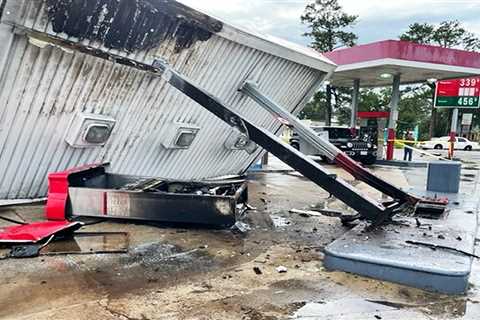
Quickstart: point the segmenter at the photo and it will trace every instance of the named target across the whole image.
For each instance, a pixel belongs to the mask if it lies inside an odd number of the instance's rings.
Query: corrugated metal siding
[[[29,43],[26,35],[15,35],[1,79],[0,88],[0,99],[3,105],[0,112],[0,198],[33,198],[45,195],[47,186],[46,175],[51,172],[93,162],[112,162],[111,171],[116,173],[182,179],[201,179],[243,173],[260,154],[250,155],[243,151],[232,151],[225,148],[224,143],[230,133],[231,128],[158,78],[136,69],[77,52],[70,53],[51,46],[42,49]],[[262,91],[290,110],[297,110],[324,73],[241,45],[214,35],[209,41],[197,43],[189,49],[174,54],[173,43],[163,43],[152,52],[136,53],[135,60],[150,62],[154,56],[165,57],[174,68],[192,79],[254,122],[274,132],[280,128],[278,121],[236,90],[245,79],[258,80]],[[75,149],[68,146],[64,139],[71,120],[78,111],[111,116],[118,121],[109,143],[103,148]],[[169,124],[174,121],[189,123],[201,127],[199,135],[189,150],[169,150],[160,146]],[[45,31],[49,28],[42,13],[34,15],[33,4],[22,15],[22,25]]]

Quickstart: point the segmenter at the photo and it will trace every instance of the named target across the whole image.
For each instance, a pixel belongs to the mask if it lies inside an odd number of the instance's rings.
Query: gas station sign
[[[457,108],[476,109],[480,108],[480,77],[475,77],[471,78],[455,79],[437,82],[435,98],[435,108]]]

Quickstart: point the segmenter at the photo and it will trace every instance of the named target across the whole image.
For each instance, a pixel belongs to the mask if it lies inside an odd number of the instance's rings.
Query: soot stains
[[[1,20],[3,16],[3,12],[5,8],[6,4],[6,0],[0,0],[0,20]]]
[[[47,12],[55,33],[65,33],[69,36],[82,40],[86,39],[101,42],[106,48],[123,50],[129,52],[150,49],[165,41],[174,39],[176,52],[189,48],[198,41],[207,41],[213,34],[222,31],[223,24],[219,21],[197,12],[172,0],[45,0],[47,4]]]

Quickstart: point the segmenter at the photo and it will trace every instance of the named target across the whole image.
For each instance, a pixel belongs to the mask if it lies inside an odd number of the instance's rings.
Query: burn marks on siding
[[[173,0],[46,0],[48,16],[54,32],[61,33],[83,40],[100,41],[106,48],[115,49],[131,52],[153,48],[165,41],[175,40],[175,50],[179,52],[190,47],[198,41],[207,41],[213,34],[221,31],[224,26],[221,22],[203,14],[197,12]]]
[[[5,8],[6,4],[6,0],[0,0],[0,20],[1,20],[3,16],[3,12]]]

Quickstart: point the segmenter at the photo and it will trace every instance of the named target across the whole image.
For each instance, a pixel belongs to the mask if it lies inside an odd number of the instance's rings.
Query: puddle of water
[[[128,251],[129,243],[129,239],[128,234],[119,232],[117,233],[111,232],[113,233],[76,233],[73,239],[66,241],[53,242],[41,250],[41,254],[46,255],[79,254],[98,253],[124,253]]]
[[[297,319],[318,317],[324,319],[335,316],[349,315],[353,319],[355,319],[355,314],[359,315],[397,310],[396,308],[367,301],[362,299],[340,299],[340,300],[323,303],[308,303],[297,311],[292,318]]]

